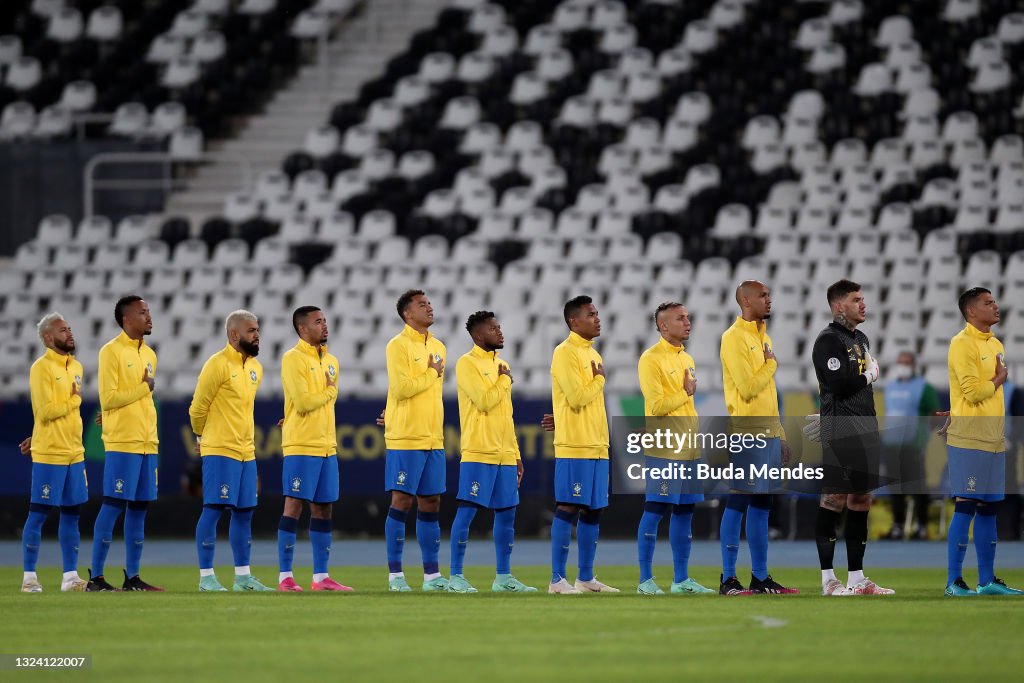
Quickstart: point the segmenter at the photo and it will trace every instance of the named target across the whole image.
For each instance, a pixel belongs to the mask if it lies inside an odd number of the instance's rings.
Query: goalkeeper
[[[868,337],[857,328],[865,319],[866,307],[860,284],[844,279],[832,284],[827,291],[827,299],[833,315],[833,322],[820,333],[814,343],[812,355],[821,400],[820,421],[815,415],[804,432],[813,440],[822,441],[825,478],[816,524],[816,538],[822,574],[822,594],[831,596],[893,594],[893,590],[880,587],[864,575],[863,560],[868,534],[868,514],[871,503],[871,491],[879,486],[877,474],[880,446],[872,386],[879,374],[878,364],[870,354]],[[845,508],[847,512],[845,530],[849,575],[845,586],[836,577],[833,564],[838,522]]]

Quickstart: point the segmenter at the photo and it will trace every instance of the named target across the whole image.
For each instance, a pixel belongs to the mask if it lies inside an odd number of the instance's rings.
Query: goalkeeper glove
[[[821,427],[820,420],[820,414],[812,414],[805,417],[809,424],[803,427],[802,431],[807,439],[813,442],[820,442],[821,438],[820,431]]]
[[[869,385],[878,380],[879,374],[879,366],[877,362],[870,353],[865,352],[865,358],[867,362],[863,376],[865,376]]]

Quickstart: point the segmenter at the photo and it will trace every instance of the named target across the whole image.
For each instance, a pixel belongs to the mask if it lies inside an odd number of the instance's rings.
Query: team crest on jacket
[[[967,492],[976,492],[977,478],[973,475],[968,477],[967,482]]]
[[[153,363],[147,362],[146,367],[147,376],[152,377],[154,373],[154,370],[152,364]]]
[[[229,493],[230,489],[228,484],[222,484],[220,487],[220,499],[226,499],[229,497]]]
[[[82,379],[81,375],[75,375],[74,379],[76,384],[80,387],[81,387],[82,383]]]
[[[301,477],[293,477],[291,480],[291,490],[294,492],[299,492],[301,489]]]
[[[470,487],[470,495],[475,497],[478,496],[480,485],[478,481],[473,481]]]
[[[124,493],[125,483],[123,479],[116,479],[114,483],[114,493]]]
[[[334,377],[336,373],[335,367],[333,365],[329,365],[328,368],[328,374],[332,377]]]
[[[41,488],[41,497],[44,499],[50,499],[51,487],[49,484],[43,484]]]
[[[257,374],[255,370],[251,370],[250,373],[250,378],[252,383],[255,384],[257,381]]]
[[[577,497],[581,496],[582,490],[583,488],[581,482],[575,482],[573,485],[573,496]]]
[[[399,471],[397,477],[396,483],[400,486],[404,486],[407,480],[407,473],[404,471]]]

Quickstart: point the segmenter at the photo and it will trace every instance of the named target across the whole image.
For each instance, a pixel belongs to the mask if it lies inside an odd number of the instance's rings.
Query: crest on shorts
[[[44,499],[50,499],[51,487],[49,484],[43,484],[41,488],[41,497]]]
[[[123,479],[116,479],[114,483],[114,491],[117,493],[124,493],[125,483]]]
[[[255,384],[257,381],[257,374],[255,370],[251,370],[250,373],[250,377],[251,381]]]
[[[572,488],[574,497],[580,497],[583,489],[581,482],[575,482]]]
[[[229,491],[230,489],[228,484],[222,484],[220,487],[220,499],[227,499],[229,496]]]
[[[668,482],[662,482],[660,485],[660,496],[669,496],[669,486]]]
[[[301,478],[296,476],[291,479],[291,490],[294,492],[299,492],[301,489]]]
[[[967,492],[976,492],[977,478],[973,475],[968,477],[967,482]]]
[[[400,486],[404,486],[407,480],[407,473],[404,471],[399,471],[397,477],[397,484]]]
[[[478,481],[473,481],[470,487],[470,495],[474,496],[474,497],[478,496],[480,485]]]

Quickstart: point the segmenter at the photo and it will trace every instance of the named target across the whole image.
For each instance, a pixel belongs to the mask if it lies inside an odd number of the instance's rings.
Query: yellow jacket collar
[[[670,353],[677,354],[685,350],[685,346],[686,345],[682,344],[678,347],[674,346],[663,337],[660,337],[658,344],[658,348],[666,353]]]
[[[406,323],[403,329],[402,334],[419,343],[425,344],[430,337],[429,329],[425,335],[420,333]]]
[[[135,348],[141,348],[141,346],[145,344],[144,338],[139,340],[133,340],[122,330],[120,334],[115,339],[115,341],[121,344]]]
[[[737,316],[736,323],[738,326],[752,334],[759,335],[763,333],[765,326],[763,321],[747,321],[742,318],[742,316]]]
[[[478,345],[475,344],[469,353],[475,357],[483,359],[496,360],[498,355],[498,351],[487,351]]]
[[[983,340],[987,340],[993,337],[993,332],[982,332],[970,323],[967,323],[965,328],[967,335],[975,338]]]
[[[593,340],[587,340],[572,330],[567,339],[572,345],[589,348],[593,346],[594,342]]]
[[[68,362],[74,358],[72,354],[63,355],[55,351],[54,349],[47,347],[44,356],[49,360],[62,366],[66,366]]]
[[[244,364],[243,355],[241,352],[235,349],[228,342],[225,348],[226,348],[228,356],[232,362],[236,362],[240,365]]]
[[[315,346],[311,345],[304,340],[300,338],[294,348],[308,355],[319,358],[323,354],[327,354],[327,346],[326,344]]]

